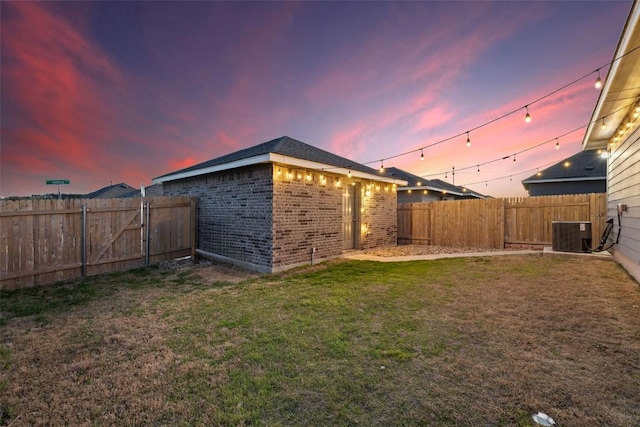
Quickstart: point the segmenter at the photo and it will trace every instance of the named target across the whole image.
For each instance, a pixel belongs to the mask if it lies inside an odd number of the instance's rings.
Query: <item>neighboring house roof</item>
[[[205,162],[154,178],[153,182],[158,183],[191,177],[235,168],[263,163],[275,162],[298,167],[321,170],[347,175],[350,171],[352,176],[390,182],[396,182],[392,179],[374,169],[320,149],[286,136],[284,136],[273,140],[219,157]]]
[[[471,190],[448,183],[439,179],[428,180],[400,169],[394,167],[386,168],[386,174],[390,176],[395,177],[402,180],[407,181],[407,186],[399,187],[397,191],[418,190],[427,190],[441,192],[459,196],[468,197],[486,198],[486,196]]]
[[[156,197],[163,196],[163,188],[161,184],[155,184],[150,186],[145,187],[145,197]],[[126,193],[118,197],[126,198],[130,198],[141,197],[141,189],[134,189],[136,190]]]
[[[110,185],[102,188],[91,193],[86,194],[84,197],[87,198],[116,198],[121,197],[125,194],[129,193],[136,188],[134,188],[125,183],[117,183],[119,184]]]
[[[529,191],[529,185],[533,184],[552,183],[601,180],[606,180],[607,161],[601,157],[601,150],[586,150],[580,152],[557,163],[523,180],[522,183],[525,189]]]
[[[636,120],[635,112],[640,98],[640,74],[638,66],[640,54],[640,50],[637,50],[640,45],[640,3],[636,0],[633,4],[613,57],[612,63],[605,79],[603,88],[591,118],[590,124],[583,139],[583,149],[607,149],[609,143],[614,141],[618,128],[624,131],[629,131],[622,125],[624,121]],[[604,119],[605,126],[601,127]]]

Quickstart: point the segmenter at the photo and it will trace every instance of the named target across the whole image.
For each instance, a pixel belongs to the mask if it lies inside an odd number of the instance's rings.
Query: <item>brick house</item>
[[[396,185],[407,185],[404,181],[392,178],[371,168],[285,136],[155,178],[152,182],[162,184],[165,196],[198,196],[197,252],[200,256],[233,263],[241,267],[261,272],[277,272],[301,265],[340,256],[344,250],[363,249],[396,244],[397,213]]]

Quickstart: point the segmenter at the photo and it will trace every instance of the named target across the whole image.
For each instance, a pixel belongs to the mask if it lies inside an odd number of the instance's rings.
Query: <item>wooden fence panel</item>
[[[431,232],[433,236],[433,244],[445,246],[488,248],[502,247],[502,207],[498,199],[477,199],[475,200],[466,200],[435,202],[432,217],[434,227]]]
[[[606,195],[602,193],[592,194],[562,195],[504,199],[505,211],[505,245],[542,246],[552,244],[552,221],[592,221],[592,242],[597,243],[604,229],[604,224],[606,220]]]
[[[154,198],[154,203],[150,205],[150,229],[149,256],[152,263],[167,259],[172,259],[185,256],[192,256],[195,248],[192,243],[195,239],[195,213],[191,211],[196,209],[194,199],[184,198],[179,202],[174,198]]]
[[[592,245],[596,247],[602,234],[607,216],[606,193],[591,194],[490,199],[465,200],[402,204],[398,204],[398,244],[420,244],[462,247],[470,247],[499,249],[508,246],[540,247],[552,245],[552,221],[592,221]]]
[[[14,289],[55,282],[81,276],[84,266],[87,275],[96,274],[142,266],[148,258],[152,262],[195,254],[195,217],[196,199],[184,197],[157,197],[140,199],[40,199],[0,200],[0,289]],[[84,265],[82,241],[83,223],[82,205],[86,206],[86,242],[85,246],[86,258]],[[148,241],[144,226],[146,205],[150,209]],[[145,250],[150,250],[147,258]]]
[[[408,203],[398,205],[398,213],[397,238],[399,244],[418,244],[427,245],[431,244],[431,227],[427,226],[430,224],[431,210],[433,205],[425,203]]]

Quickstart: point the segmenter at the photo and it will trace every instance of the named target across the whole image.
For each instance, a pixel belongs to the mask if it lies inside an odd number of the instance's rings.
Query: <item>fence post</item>
[[[82,213],[81,238],[81,273],[82,277],[86,277],[86,272],[87,262],[86,255],[87,233],[87,211],[86,204],[83,204],[81,209]]]
[[[149,266],[150,262],[150,253],[149,255],[150,247],[150,240],[149,242],[150,234],[150,203],[146,201],[145,206],[145,215],[146,213],[145,224],[145,266]]]

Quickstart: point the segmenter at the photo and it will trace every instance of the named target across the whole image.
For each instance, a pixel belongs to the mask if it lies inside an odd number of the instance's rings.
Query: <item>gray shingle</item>
[[[601,157],[600,150],[584,150],[553,165],[541,171],[539,177],[537,173],[529,177],[522,181],[526,190],[529,184],[554,180],[560,181],[568,179],[572,179],[587,178],[591,179],[596,178],[606,179],[606,175],[607,161]],[[569,162],[569,166],[565,166],[565,162]]]
[[[202,169],[245,159],[270,153],[279,154],[299,159],[321,163],[341,168],[344,168],[376,175],[385,176],[374,169],[337,155],[328,152],[310,145],[286,136],[279,138],[238,151],[192,166],[157,177],[156,179],[180,173],[196,171]]]

